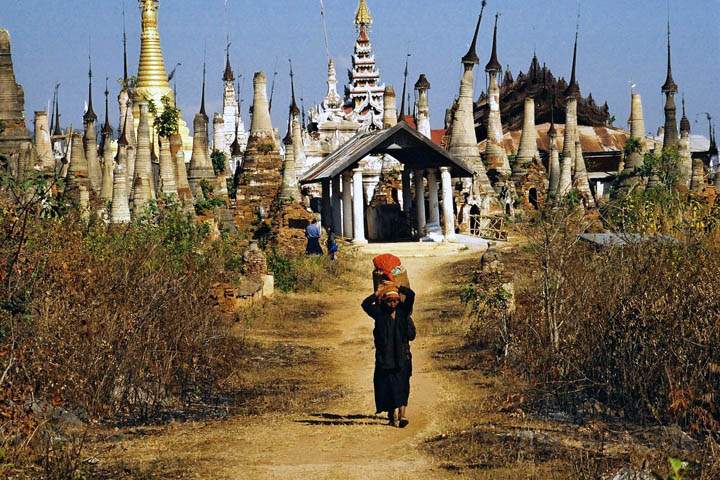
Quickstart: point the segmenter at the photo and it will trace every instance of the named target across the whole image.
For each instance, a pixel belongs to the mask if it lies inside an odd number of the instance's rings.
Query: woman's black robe
[[[374,385],[376,409],[377,413],[390,411],[401,406],[407,406],[410,389],[410,377],[412,373],[412,363],[409,342],[414,340],[416,335],[415,326],[411,317],[415,295],[410,288],[400,287],[398,291],[407,298],[397,306],[394,320],[374,294],[365,299],[362,304],[362,308],[376,322],[373,332],[375,347],[375,360]]]

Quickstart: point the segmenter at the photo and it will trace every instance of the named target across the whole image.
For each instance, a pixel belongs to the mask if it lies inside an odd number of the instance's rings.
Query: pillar
[[[424,185],[423,170],[415,170],[413,173],[414,184],[415,188],[416,222],[417,233],[420,238],[424,237],[426,233],[426,215],[425,208]]]
[[[402,192],[403,206],[403,210],[407,215],[412,209],[411,181],[410,174],[410,170],[408,166],[404,164],[402,174]]]
[[[342,198],[340,189],[341,179],[339,175],[332,178],[332,198],[331,202],[332,214],[332,220],[333,232],[338,235],[342,235]]]
[[[443,214],[443,232],[446,241],[456,241],[455,230],[455,225],[453,203],[453,192],[451,176],[449,167],[440,167],[441,179]]]
[[[342,197],[343,219],[343,230],[342,235],[346,238],[352,238],[353,234],[353,205],[352,201],[353,175],[350,171],[342,173]]]
[[[367,244],[367,241],[365,237],[364,218],[364,207],[365,209],[363,194],[363,172],[362,168],[357,168],[353,170],[352,184],[353,194],[353,243],[360,244]]]
[[[331,179],[327,178],[322,180],[321,186],[322,190],[321,209],[321,224],[323,228],[329,226],[332,221],[332,210],[330,194],[330,180]]]
[[[428,228],[434,231],[440,231],[439,196],[438,187],[437,168],[430,168],[426,170],[428,186],[428,209],[427,216]]]

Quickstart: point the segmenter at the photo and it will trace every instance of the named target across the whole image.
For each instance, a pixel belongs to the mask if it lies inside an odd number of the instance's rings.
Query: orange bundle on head
[[[373,259],[373,263],[375,267],[376,271],[380,271],[386,276],[388,280],[394,280],[393,271],[397,268],[401,266],[401,260],[397,257],[391,254],[382,254],[377,256]]]

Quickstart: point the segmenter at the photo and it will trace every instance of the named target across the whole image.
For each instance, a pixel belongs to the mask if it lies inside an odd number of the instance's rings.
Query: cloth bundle
[[[373,259],[373,263],[377,272],[382,272],[388,280],[393,281],[395,280],[395,275],[401,274],[401,260],[397,257],[391,254],[382,254],[377,256]]]

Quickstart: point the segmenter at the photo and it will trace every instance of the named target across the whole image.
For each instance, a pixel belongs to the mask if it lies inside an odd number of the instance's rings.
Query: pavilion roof
[[[462,161],[456,158],[431,140],[410,127],[405,121],[401,121],[390,129],[359,133],[307,172],[300,180],[301,184],[317,183],[325,179],[333,178],[354,167],[359,161],[372,154],[388,154],[400,162],[413,169],[422,169],[436,167],[450,167],[453,177],[472,177],[472,169]]]

